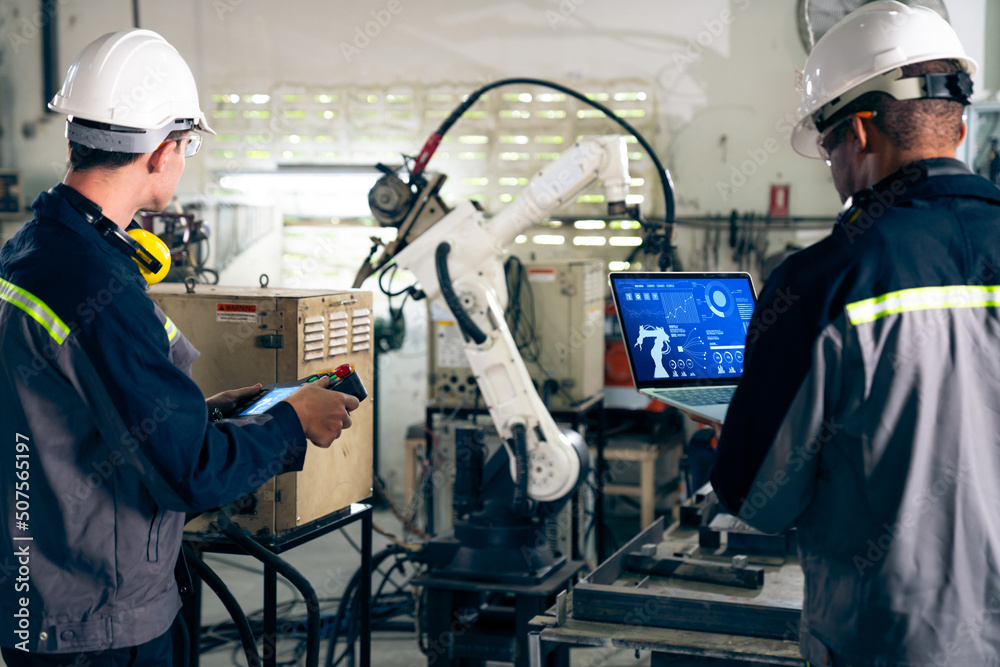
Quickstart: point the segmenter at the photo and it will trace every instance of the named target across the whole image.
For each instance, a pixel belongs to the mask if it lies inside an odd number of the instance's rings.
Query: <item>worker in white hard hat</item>
[[[97,38],[76,58],[50,108],[68,115],[69,167],[63,182],[40,194],[33,205],[36,216],[0,249],[0,413],[4,453],[0,460],[0,583],[0,652],[6,665],[171,666],[170,628],[181,605],[180,594],[190,583],[178,561],[185,513],[217,508],[257,489],[269,474],[302,469],[308,439],[326,448],[351,424],[350,411],[358,407],[358,398],[327,390],[328,378],[317,380],[259,414],[210,421],[209,412],[225,413],[261,386],[225,392],[206,400],[188,375],[198,352],[146,294],[147,285],[164,277],[170,254],[156,236],[129,228],[137,210],[162,210],[173,194],[187,159],[195,154],[208,127],[190,70],[176,50],[155,32],[128,29]]]
[[[791,256],[772,273],[763,289],[747,336],[745,371],[723,425],[711,482],[726,509],[761,531],[780,532],[794,527],[805,581],[799,645],[810,665],[1000,665],[1000,189],[954,158],[966,131],[962,115],[970,100],[976,63],[967,56],[951,26],[933,10],[883,0],[866,4],[843,19],[816,44],[805,64],[801,118],[792,135],[793,148],[806,157],[827,160],[845,207],[828,238]]]

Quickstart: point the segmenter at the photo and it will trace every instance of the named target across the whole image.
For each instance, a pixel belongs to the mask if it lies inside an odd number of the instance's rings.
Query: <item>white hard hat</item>
[[[68,115],[67,137],[90,148],[130,153],[152,152],[172,130],[197,129],[213,134],[200,107],[197,89],[191,70],[176,49],[157,33],[148,30],[132,29],[104,35],[86,46],[70,67],[62,87],[49,104],[51,110]],[[81,120],[110,125],[110,129],[100,129],[73,121]]]
[[[791,141],[794,150],[807,157],[819,158],[817,122],[822,127],[824,121],[866,92],[883,91],[898,99],[913,99],[929,97],[965,100],[971,95],[971,78],[977,70],[977,63],[966,54],[953,28],[936,11],[920,6],[908,6],[894,0],[880,0],[865,5],[849,14],[826,33],[814,47],[807,59],[801,82],[802,103],[799,109],[800,119],[792,132]],[[902,78],[899,67],[937,59],[951,59],[959,62],[967,77],[941,75],[926,80],[922,77]]]

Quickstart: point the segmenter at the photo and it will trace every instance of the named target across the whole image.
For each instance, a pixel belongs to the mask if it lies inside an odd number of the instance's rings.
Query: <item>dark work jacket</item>
[[[0,549],[0,645],[41,653],[92,651],[138,645],[166,633],[180,605],[174,574],[186,513],[218,507],[260,487],[276,469],[300,470],[307,443],[294,409],[284,401],[258,417],[209,423],[204,397],[188,375],[197,352],[148,297],[136,263],[106,242],[63,198],[43,192],[34,203],[35,219],[24,226],[0,251]]]
[[[796,525],[805,587],[800,644],[805,658],[820,665],[831,651],[853,665],[996,665],[1000,656],[1000,311],[1000,190],[955,160],[937,159],[911,163],[857,196],[829,237],[787,259],[766,283],[748,331],[745,372],[727,415],[711,480],[724,506],[755,527],[773,533]]]

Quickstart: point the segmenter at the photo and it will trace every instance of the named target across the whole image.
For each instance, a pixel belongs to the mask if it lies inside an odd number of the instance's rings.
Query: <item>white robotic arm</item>
[[[471,203],[464,201],[394,254],[397,265],[413,272],[427,298],[443,300],[455,316],[466,340],[464,350],[492,419],[510,454],[512,476],[522,497],[515,496],[515,504],[528,501],[523,494],[539,502],[553,502],[565,498],[575,490],[587,460],[586,448],[577,434],[559,429],[537,394],[504,318],[507,297],[503,266],[506,249],[519,234],[550,216],[598,179],[603,182],[610,213],[624,213],[629,181],[625,137],[618,136],[585,138],[534,177],[515,202],[487,221]]]

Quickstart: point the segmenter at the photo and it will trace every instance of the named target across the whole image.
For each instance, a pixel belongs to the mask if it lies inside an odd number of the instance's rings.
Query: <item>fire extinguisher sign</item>
[[[780,217],[788,217],[789,213],[789,194],[790,186],[787,184],[776,184],[771,186],[770,199],[769,216],[773,218]]]

